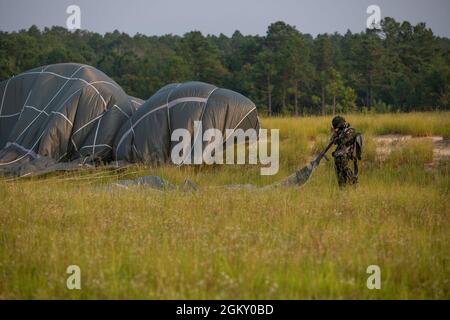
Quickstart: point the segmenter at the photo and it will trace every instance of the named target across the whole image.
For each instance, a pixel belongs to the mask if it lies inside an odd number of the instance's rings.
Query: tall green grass
[[[428,140],[422,140],[420,141],[408,141],[403,145],[396,148],[390,153],[386,160],[387,164],[397,168],[406,166],[415,165],[422,166],[433,161],[433,145],[432,141]]]
[[[386,116],[349,116],[349,121],[367,134],[366,152],[359,185],[342,190],[338,189],[332,162],[324,162],[304,187],[273,190],[230,190],[223,188],[223,184],[246,183],[265,185],[285,176],[308,161],[327,139],[329,117],[262,119],[265,127],[281,129],[281,172],[273,177],[260,177],[258,166],[145,167],[137,166],[119,170],[102,169],[51,175],[41,178],[0,181],[0,298],[41,298],[174,299],[178,298],[197,299],[314,299],[318,298],[383,299],[450,299],[449,286],[450,168],[448,163],[430,170],[423,167],[430,157],[430,145],[426,143],[408,143],[383,163],[376,161],[374,137]],[[181,183],[188,177],[199,184],[201,189],[196,192],[179,190],[162,192],[143,187],[119,188],[111,185],[118,180],[135,178],[144,175],[159,175],[175,183]],[[382,273],[382,290],[369,290],[366,286],[366,267],[373,264],[379,265]],[[80,265],[82,290],[69,291],[66,287],[66,267],[73,264]],[[439,115],[422,114],[423,121],[438,123]],[[401,123],[415,115],[395,115]],[[444,129],[434,125],[435,131]]]
[[[399,134],[417,136],[430,136],[435,135],[439,136],[450,137],[450,112],[441,112],[425,113],[410,113],[406,114],[402,113],[388,114],[352,114],[343,116],[357,129],[367,134],[379,135],[388,134]],[[262,125],[271,128],[283,128],[284,136],[290,136],[292,132],[301,131],[307,138],[314,138],[320,134],[328,134],[331,122],[332,116],[322,117],[313,117],[289,118],[262,118]]]

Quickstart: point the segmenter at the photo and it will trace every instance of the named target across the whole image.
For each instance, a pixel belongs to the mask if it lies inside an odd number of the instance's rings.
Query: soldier
[[[358,181],[358,174],[357,157],[361,158],[355,154],[357,139],[360,135],[356,133],[355,129],[351,127],[349,123],[346,122],[344,118],[340,116],[335,116],[332,121],[332,133],[331,141],[334,141],[336,148],[332,154],[334,158],[337,177],[339,186],[343,187],[349,184],[356,184]],[[349,166],[349,161],[353,159],[354,165],[353,171]]]

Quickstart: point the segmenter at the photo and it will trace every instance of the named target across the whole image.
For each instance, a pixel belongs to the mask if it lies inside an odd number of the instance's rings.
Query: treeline
[[[400,23],[391,18],[382,20],[382,30],[367,30],[361,33],[323,34],[316,37],[299,32],[296,28],[282,22],[277,22],[270,25],[265,36],[244,36],[237,30],[231,37],[210,35],[206,36],[197,31],[190,32],[181,37],[173,35],[149,36],[138,34],[133,37],[117,31],[103,35],[85,31],[70,32],[62,27],[46,28],[42,31],[33,25],[29,30],[9,33],[0,31],[0,81],[37,66],[65,62],[77,62],[95,66],[117,81],[128,94],[146,99],[162,86],[168,83],[194,80],[203,81],[235,90],[247,96],[255,102],[261,113],[299,115],[372,110],[378,112],[450,109],[450,39],[437,37],[423,22],[414,26],[407,22]]]

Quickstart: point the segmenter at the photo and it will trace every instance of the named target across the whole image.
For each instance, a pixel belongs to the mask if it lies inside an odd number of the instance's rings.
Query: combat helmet
[[[346,123],[346,120],[341,116],[335,116],[332,120],[332,124],[333,128],[337,129],[341,129],[345,127]]]

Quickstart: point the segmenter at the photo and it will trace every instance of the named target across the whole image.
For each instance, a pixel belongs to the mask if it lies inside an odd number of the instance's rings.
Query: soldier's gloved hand
[[[330,129],[331,134],[330,141],[330,142],[332,141],[337,137],[338,133],[336,129],[332,127]]]
[[[333,142],[335,139],[337,135],[336,136],[336,132],[333,132],[333,133],[330,138],[329,143]]]

